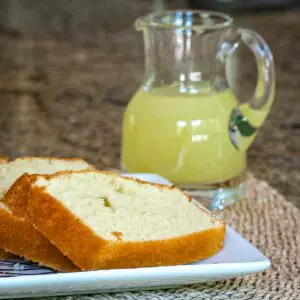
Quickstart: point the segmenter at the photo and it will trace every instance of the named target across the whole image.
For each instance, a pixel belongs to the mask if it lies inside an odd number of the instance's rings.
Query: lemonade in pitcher
[[[211,91],[204,93],[180,93],[177,85],[156,88],[148,92],[142,90],[138,91],[129,104],[124,116],[122,162],[122,167],[129,172],[156,173],[167,178],[173,182],[183,185],[190,185],[202,183],[208,185],[229,180],[242,174],[245,169],[246,161],[245,151],[238,151],[232,144],[228,136],[228,124],[231,111],[237,106],[237,100],[229,89],[219,93]]]
[[[230,16],[215,12],[201,11],[164,11],[141,17],[136,22],[136,28],[144,33],[145,57],[145,71],[141,86],[129,103],[124,114],[121,161],[122,171],[133,173],[155,173],[164,177],[198,198],[209,199],[208,206],[213,209],[219,209],[243,197],[243,183],[247,160],[246,152],[269,112],[274,99],[275,79],[273,58],[266,42],[256,33],[247,29],[232,29],[233,20]],[[252,98],[241,103],[236,98],[227,81],[226,74],[229,60],[226,58],[235,56],[235,49],[242,43],[249,47],[256,59],[258,74],[258,83]]]

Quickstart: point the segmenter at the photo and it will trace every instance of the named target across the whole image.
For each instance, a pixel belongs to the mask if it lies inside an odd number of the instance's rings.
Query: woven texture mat
[[[83,296],[55,297],[51,299],[66,299],[70,300],[85,299],[121,299],[119,300],[144,299],[154,300],[163,299],[211,299],[216,300],[239,299],[244,300],[257,299],[300,300],[300,211],[291,203],[286,201],[284,197],[266,183],[258,180],[249,174],[247,181],[247,190],[246,199],[238,203],[224,212],[224,216],[228,223],[251,242],[267,256],[272,259],[272,269],[262,273],[251,275],[241,278],[217,282],[187,286],[164,290],[102,294]]]

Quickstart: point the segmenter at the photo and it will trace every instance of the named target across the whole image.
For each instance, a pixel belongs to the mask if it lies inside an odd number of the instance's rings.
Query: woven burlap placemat
[[[122,300],[141,299],[149,300],[168,299],[211,299],[216,300],[239,299],[243,300],[270,299],[291,300],[300,299],[300,211],[292,203],[288,202],[273,188],[269,186],[266,182],[256,179],[253,175],[249,174],[247,180],[246,187],[246,199],[225,210],[223,214],[230,225],[251,242],[267,256],[272,259],[272,269],[262,273],[247,276],[240,278],[218,282],[213,282],[163,290],[103,294],[83,295],[63,297],[55,297],[51,299],[80,300],[87,299],[118,299]]]

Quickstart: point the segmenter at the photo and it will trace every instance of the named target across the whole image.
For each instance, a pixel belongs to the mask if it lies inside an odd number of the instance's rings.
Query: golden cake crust
[[[76,271],[79,269],[67,258],[39,232],[26,220],[18,218],[4,208],[0,208],[0,218],[1,222],[0,231],[0,246],[7,251],[17,255],[57,270],[68,272],[71,271]]]
[[[19,259],[19,257],[14,255],[14,254],[7,252],[4,250],[0,248],[0,260],[4,260],[15,259]]]

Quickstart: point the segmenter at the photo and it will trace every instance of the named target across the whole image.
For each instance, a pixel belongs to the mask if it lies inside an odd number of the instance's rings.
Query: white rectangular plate
[[[184,265],[165,267],[158,267],[131,269],[103,270],[86,272],[66,273],[56,273],[44,268],[37,268],[35,264],[27,263],[19,265],[17,269],[10,269],[13,263],[8,261],[0,263],[0,299],[49,296],[60,295],[83,294],[141,290],[171,287],[182,285],[221,280],[235,277],[262,271],[270,267],[270,260],[264,256],[261,252],[229,227],[227,229],[224,248],[217,254],[210,258],[190,264]],[[130,176],[156,183],[166,184],[170,184],[167,180],[154,174],[131,174]],[[2,276],[14,276],[12,277],[1,277]]]

